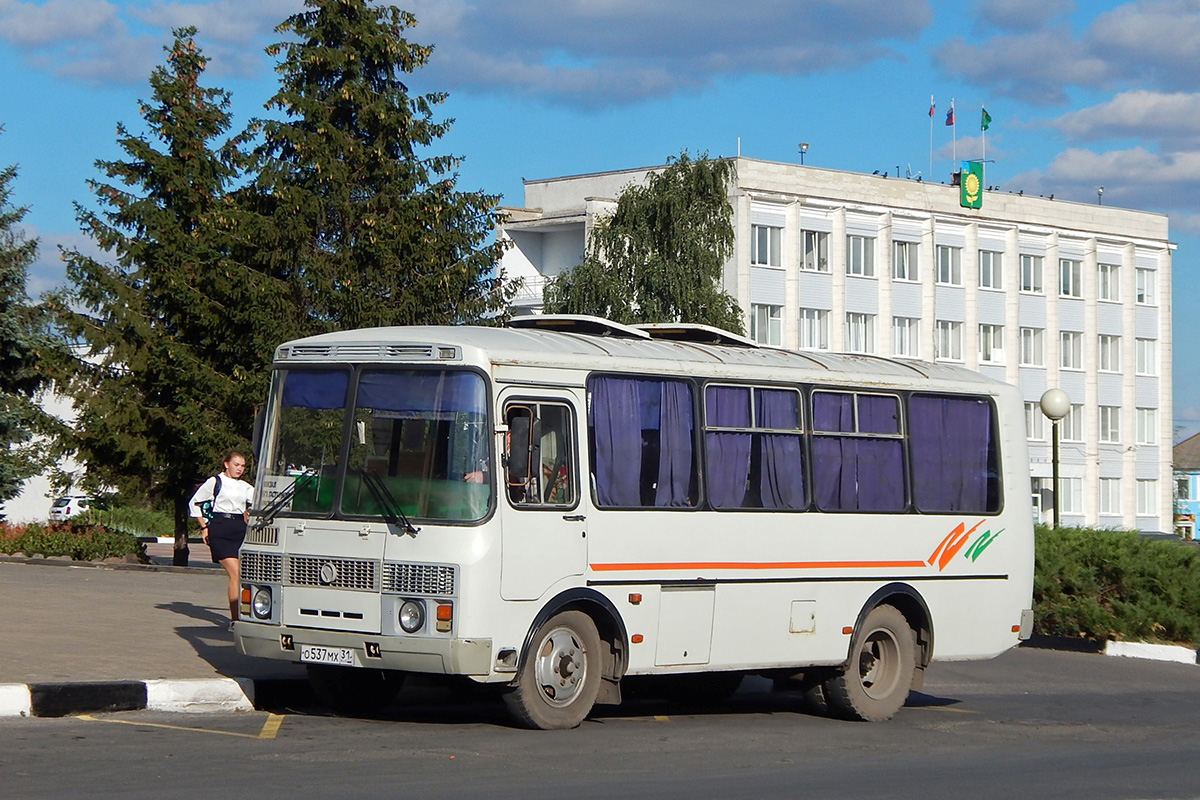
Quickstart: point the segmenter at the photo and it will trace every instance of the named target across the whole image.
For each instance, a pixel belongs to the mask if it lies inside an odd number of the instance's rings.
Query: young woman
[[[210,477],[199,487],[190,500],[191,515],[197,520],[204,543],[209,546],[213,562],[221,565],[228,574],[228,598],[231,621],[230,631],[238,617],[239,597],[239,551],[245,536],[253,490],[252,485],[240,479],[246,467],[246,457],[238,451],[228,451],[223,460],[223,472],[218,476]],[[200,504],[213,500],[211,519],[206,522]]]

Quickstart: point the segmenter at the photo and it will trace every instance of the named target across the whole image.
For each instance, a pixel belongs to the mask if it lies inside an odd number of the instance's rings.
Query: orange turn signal
[[[639,605],[642,601],[642,595],[639,593],[630,593],[628,596],[628,600],[630,604],[635,605]]]
[[[853,627],[847,626],[842,628],[842,633],[846,635],[851,635],[854,631]]]
[[[631,642],[635,644],[643,642],[644,638],[642,634],[635,634],[631,636]]]
[[[436,620],[447,621],[452,619],[452,605],[446,604],[438,604],[436,611]]]
[[[241,591],[241,603],[245,604],[249,604],[251,601],[251,589],[247,587],[243,587]]]

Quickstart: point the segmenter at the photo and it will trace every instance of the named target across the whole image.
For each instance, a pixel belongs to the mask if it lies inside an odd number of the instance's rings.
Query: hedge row
[[[1200,549],[1177,539],[1151,539],[1132,532],[1079,528],[1036,527],[1034,600],[1035,633],[1100,640],[1127,640],[1200,646]]]
[[[62,523],[16,525],[0,524],[0,553],[30,556],[65,557],[80,561],[94,561],[133,555],[143,562],[148,562],[144,545],[132,534],[107,528],[81,518]]]

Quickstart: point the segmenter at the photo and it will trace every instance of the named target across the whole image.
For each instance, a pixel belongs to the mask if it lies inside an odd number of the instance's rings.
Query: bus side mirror
[[[508,410],[508,424],[506,470],[506,483],[510,486],[526,486],[534,472],[537,462],[540,422],[533,417],[532,409],[525,407],[513,407]]]

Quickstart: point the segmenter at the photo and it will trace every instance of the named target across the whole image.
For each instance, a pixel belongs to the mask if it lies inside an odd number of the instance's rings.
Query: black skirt
[[[211,553],[213,562],[218,563],[225,558],[237,558],[245,536],[247,527],[244,518],[240,515],[229,517],[217,515],[210,519],[208,533],[208,543]]]

